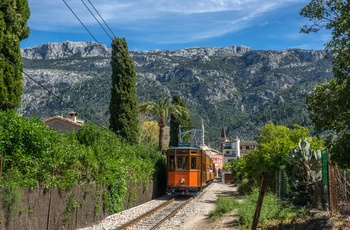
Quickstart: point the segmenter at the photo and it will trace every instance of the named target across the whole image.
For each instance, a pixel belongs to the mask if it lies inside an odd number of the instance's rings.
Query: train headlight
[[[185,179],[183,178],[181,178],[180,181],[181,184],[184,184],[185,183]]]

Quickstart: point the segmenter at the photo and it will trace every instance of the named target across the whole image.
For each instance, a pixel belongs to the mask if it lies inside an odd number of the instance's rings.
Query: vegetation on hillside
[[[258,128],[263,126],[270,121],[277,125],[284,125],[291,129],[295,123],[307,127],[314,133],[313,124],[309,118],[305,100],[306,96],[315,86],[331,78],[331,60],[323,57],[328,55],[321,51],[289,50],[281,52],[275,51],[251,51],[242,54],[224,53],[224,48],[216,54],[208,57],[208,61],[204,62],[197,60],[196,49],[192,49],[193,57],[180,56],[178,51],[168,51],[130,52],[136,63],[135,69],[137,73],[137,97],[139,104],[178,94],[191,112],[191,120],[195,128],[200,127],[203,120],[206,131],[205,143],[214,148],[219,146],[218,140],[221,124],[225,125],[228,138],[233,138],[237,136],[244,140],[255,140],[258,135]],[[105,90],[110,88],[111,82],[110,74],[111,69],[107,60],[100,57],[85,58],[81,57],[47,60],[24,60],[26,68],[30,75],[64,98],[67,103],[78,110],[81,119],[94,121],[99,124],[108,126],[110,114],[108,108],[110,92]],[[26,86],[26,92],[21,110],[25,117],[29,117],[34,115],[40,118],[45,118],[73,110],[27,79]],[[74,78],[70,76],[80,76]]]

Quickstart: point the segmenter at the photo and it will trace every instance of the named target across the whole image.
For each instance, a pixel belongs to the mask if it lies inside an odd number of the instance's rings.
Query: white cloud
[[[244,1],[234,0],[179,0],[175,1],[171,0],[142,0],[132,1],[120,0],[116,1],[104,0],[90,0],[107,22],[115,24],[130,23],[136,23],[145,20],[149,20],[160,19],[159,24],[161,24],[161,20],[169,15],[193,15],[194,17],[200,14],[208,14],[218,12],[228,12],[233,11],[238,13],[229,17],[235,20],[243,15],[252,18],[260,14],[268,12],[286,4],[286,0],[263,1],[259,0],[242,0]],[[31,24],[34,29],[40,28],[50,30],[50,28],[67,27],[80,23],[75,18],[63,1],[33,0],[29,0],[29,4],[31,9]],[[65,0],[66,2],[81,19],[84,23],[91,24],[97,24],[82,2],[77,0]],[[215,14],[215,17],[211,20],[222,20],[219,14]],[[89,0],[84,0],[85,4],[90,6]]]
[[[128,0],[83,0],[87,5],[91,7],[89,1],[92,3],[115,33],[119,34],[121,30],[136,33],[146,41],[153,41],[157,43],[179,43],[194,42],[198,40],[213,38],[236,32],[243,29],[269,23],[271,13],[281,9],[288,10],[286,6],[299,4],[303,3],[307,4],[308,0],[198,0],[136,0],[132,1]],[[35,0],[29,0],[29,4],[31,9],[31,18],[29,22],[31,29],[44,31],[57,32],[75,32],[84,30],[77,19],[68,8],[63,1]],[[95,26],[100,27],[81,1],[75,0],[65,0],[70,7],[86,26],[90,28]],[[94,8],[90,9],[94,12]]]

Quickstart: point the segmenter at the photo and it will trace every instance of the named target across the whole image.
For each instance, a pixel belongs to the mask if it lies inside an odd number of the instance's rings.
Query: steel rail
[[[183,203],[178,207],[174,210],[168,215],[160,221],[154,226],[150,229],[152,230],[155,230],[156,229],[164,222],[172,217],[176,215],[176,213],[186,205],[192,200],[193,200],[193,197],[189,199]]]
[[[116,228],[115,230],[124,230],[140,221],[148,216],[152,214],[158,210],[166,206],[175,201],[175,198],[173,198],[168,201],[153,209],[134,219],[126,223],[121,226]]]

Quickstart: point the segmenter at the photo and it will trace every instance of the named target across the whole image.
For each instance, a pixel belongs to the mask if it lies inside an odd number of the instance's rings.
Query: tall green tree
[[[258,139],[259,145],[257,149],[241,158],[237,164],[233,165],[235,167],[233,171],[238,173],[239,176],[248,178],[258,182],[261,172],[273,173],[277,172],[280,165],[283,165],[285,161],[285,157],[289,155],[291,149],[297,147],[300,140],[308,140],[313,149],[322,149],[323,142],[316,137],[309,137],[309,131],[306,127],[295,125],[294,129],[290,129],[287,127],[278,125],[276,126],[271,122],[260,128]]]
[[[332,53],[333,73],[335,78],[329,82],[319,86],[307,97],[307,102],[311,120],[315,123],[316,127],[320,130],[327,131],[335,131],[336,134],[330,143],[330,147],[331,159],[335,161],[338,165],[344,168],[350,168],[350,144],[347,140],[350,135],[350,131],[349,127],[350,123],[350,80],[349,76],[350,72],[350,4],[347,0],[313,0],[301,10],[300,14],[309,19],[310,23],[302,27],[301,31],[305,33],[316,32],[322,29],[331,30],[332,38],[326,45],[326,50]]]
[[[138,143],[139,137],[138,107],[136,89],[136,73],[134,65],[134,62],[130,56],[128,50],[128,46],[125,38],[114,38],[112,42],[112,58],[111,62],[112,70],[112,79],[111,96],[109,109],[110,113],[110,129],[116,133],[116,134],[130,143]]]
[[[0,3],[0,110],[13,109],[19,106],[21,101],[21,96],[23,91],[22,74],[20,70],[23,66],[20,50],[20,41],[28,37],[29,35],[29,28],[27,24],[30,14],[27,0],[1,0]],[[16,67],[9,63],[9,61],[13,63]]]
[[[176,115],[171,114],[170,117],[170,137],[169,146],[178,146],[179,140],[179,135],[178,137],[179,131],[179,127],[180,125],[185,128],[189,127],[191,122],[190,121],[189,114],[184,114],[184,116],[178,117],[174,116]],[[181,99],[179,95],[174,95],[172,100],[172,104],[181,106],[185,108],[186,108],[186,106],[185,101]]]
[[[140,112],[145,113],[149,113],[153,116],[158,120],[159,132],[159,136],[158,151],[161,151],[163,146],[164,138],[164,133],[167,121],[168,120],[170,115],[172,115],[176,118],[182,117],[186,116],[189,112],[188,109],[182,106],[176,104],[172,104],[171,102],[171,98],[168,96],[163,99],[158,99],[158,103],[152,102],[147,102],[140,104],[139,109]]]

